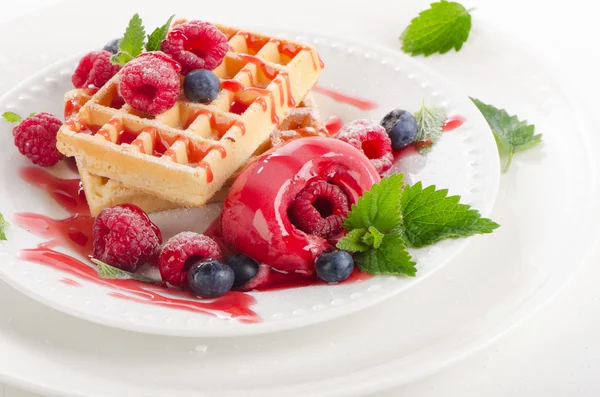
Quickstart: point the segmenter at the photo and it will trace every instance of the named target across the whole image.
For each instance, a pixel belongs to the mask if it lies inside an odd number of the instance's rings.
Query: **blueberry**
[[[237,253],[231,256],[227,259],[227,263],[233,271],[235,276],[233,287],[239,287],[243,285],[257,275],[259,268],[259,264],[253,259],[245,255]]]
[[[391,111],[382,119],[381,124],[387,132],[392,142],[392,147],[395,151],[401,149],[409,145],[414,142],[417,136],[417,123],[413,115],[407,111],[399,109],[395,109]]]
[[[352,272],[354,267],[354,261],[352,257],[348,252],[339,250],[334,250],[330,251],[326,251],[319,256],[316,261],[316,271],[318,276],[323,280],[330,283],[340,282],[348,278]]]
[[[103,48],[103,50],[108,51],[114,54],[116,54],[119,50],[119,43],[120,39],[116,38],[118,39],[114,39],[107,43]]]
[[[214,298],[225,294],[232,288],[234,280],[234,272],[230,267],[214,259],[206,259],[192,265],[188,273],[188,284],[191,290],[196,294],[205,298]]]
[[[212,71],[203,69],[196,69],[187,74],[184,79],[184,92],[186,97],[193,102],[200,102],[205,103],[213,101],[216,98],[220,91],[220,80]]]

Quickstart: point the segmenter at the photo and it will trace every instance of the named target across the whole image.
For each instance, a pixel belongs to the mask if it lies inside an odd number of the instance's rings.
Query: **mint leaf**
[[[443,54],[449,51],[453,48],[457,51],[459,51],[468,38],[471,27],[471,16],[464,6],[456,2],[442,1],[431,4],[431,8],[421,12],[418,17],[414,18],[402,34],[400,38],[403,51],[412,55],[423,55],[428,56],[435,53]]]
[[[8,223],[0,213],[0,240],[7,240],[7,238],[5,232],[5,228],[9,225]]]
[[[482,218],[479,212],[464,204],[460,204],[458,196],[447,197],[448,190],[436,190],[435,185],[423,189],[421,181],[412,186],[403,185],[403,174],[397,174],[383,179],[362,196],[344,221],[344,227],[349,233],[337,243],[337,248],[354,253],[354,261],[360,269],[371,274],[387,274],[416,276],[416,265],[407,250],[407,246],[419,248],[447,238],[464,237],[476,234],[490,233],[500,225],[486,218]]]
[[[148,37],[146,47],[146,51],[159,51],[162,42],[165,38],[167,34],[172,21],[175,15],[171,15],[165,24],[160,27],[156,28]]]
[[[32,117],[35,116],[36,112],[31,112],[28,117]]]
[[[542,141],[542,134],[535,134],[535,126],[527,123],[527,121],[520,121],[516,115],[511,116],[503,109],[499,109],[491,105],[484,103],[477,99],[471,97],[471,99],[481,112],[488,123],[494,135],[499,151],[507,159],[503,168],[503,173],[509,170],[512,160],[515,153],[526,150],[538,144]]]
[[[124,65],[142,53],[146,36],[145,30],[142,24],[142,21],[137,12],[130,20],[122,39],[119,42],[119,52],[111,57],[111,61],[116,64]]]
[[[379,232],[384,234],[401,225],[400,208],[400,199],[402,195],[403,178],[403,174],[394,174],[387,178],[382,179],[380,183],[373,185],[369,191],[364,193],[357,203],[353,205],[344,222],[344,228],[348,231],[355,229],[368,229],[373,225]]]
[[[403,275],[416,276],[416,264],[412,259],[406,248],[406,244],[403,240],[400,232],[392,232],[384,236],[378,249],[372,249],[366,252],[361,252],[354,254],[355,261],[360,269],[371,274]]]
[[[459,203],[460,197],[456,196],[447,197],[448,189],[436,190],[435,185],[423,189],[421,181],[412,186],[405,186],[403,195],[401,199],[405,239],[410,246],[419,247],[430,245],[443,239],[470,236],[476,234],[490,233],[500,225],[486,218],[482,218],[478,211],[473,209],[468,205]]]
[[[338,242],[336,246],[339,249],[344,250],[350,252],[364,252],[368,251],[371,247],[363,241],[363,238],[368,231],[365,229],[355,229],[350,231],[347,235]]]
[[[442,132],[442,128],[447,117],[446,112],[441,108],[433,106],[429,108],[425,106],[424,102],[423,102],[420,110],[415,113],[414,115],[418,128],[416,140],[418,142],[422,142],[425,144],[417,145],[418,150],[423,154],[429,151],[440,139]]]
[[[368,233],[366,229],[354,229],[349,232],[337,243],[336,247],[342,250],[350,252],[363,252],[367,251],[372,248],[362,240],[366,233]]]
[[[371,226],[362,238],[362,241],[369,246],[378,249],[382,243],[383,239],[385,235],[375,228],[376,227]]]
[[[11,123],[17,123],[22,121],[22,118],[17,114],[13,112],[4,112],[2,115],[2,117],[6,120]]]
[[[102,278],[108,279],[133,280],[149,283],[157,283],[157,280],[153,280],[147,277],[128,272],[109,265],[95,258],[90,258],[93,263],[97,265],[96,269],[98,274]]]

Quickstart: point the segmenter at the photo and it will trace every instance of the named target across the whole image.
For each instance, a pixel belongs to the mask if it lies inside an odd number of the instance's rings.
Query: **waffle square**
[[[181,96],[175,106],[164,113],[153,117],[138,112],[126,104],[119,103],[117,92],[121,71],[80,107],[76,115],[62,126],[57,137],[57,147],[64,154],[76,158],[79,166],[90,174],[118,182],[125,186],[180,206],[201,206],[207,203],[254,153],[267,143],[273,131],[302,100],[317,81],[323,65],[316,50],[310,45],[218,25],[219,29],[227,35],[230,48],[223,62],[214,72],[222,81],[222,91],[211,104],[192,103]]]
[[[76,158],[79,172],[83,187],[92,216],[96,216],[102,209],[125,203],[135,204],[148,213],[162,211],[182,207],[177,204],[126,186],[119,182],[92,174],[83,166],[83,162]],[[311,95],[308,94],[280,125],[272,132],[269,139],[255,151],[249,160],[250,161],[289,140],[312,136],[328,136],[327,131],[320,118],[319,111]],[[80,105],[91,97],[84,90],[74,90],[67,93],[65,99],[65,112],[71,111],[73,103]],[[226,197],[229,188],[236,174],[213,196],[210,202],[221,201]]]

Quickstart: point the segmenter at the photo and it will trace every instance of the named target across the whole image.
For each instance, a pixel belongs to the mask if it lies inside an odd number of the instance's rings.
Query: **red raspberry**
[[[154,256],[162,242],[162,237],[159,228],[153,224],[146,213],[137,206],[130,204],[125,204],[102,210],[95,220],[93,228],[94,246],[93,256],[99,260],[115,267],[128,271],[133,271],[138,266],[148,261]]]
[[[323,181],[317,181],[309,184],[297,195],[289,211],[289,215],[292,222],[297,228],[308,234],[324,237],[328,237],[337,233],[342,229],[343,220],[348,213],[349,207],[348,199],[340,187]]]
[[[32,117],[26,118],[17,126],[13,130],[14,142],[20,152],[28,158],[35,164],[42,166],[52,166],[59,162],[64,156],[56,149],[57,133],[62,125],[62,121],[48,113],[38,113]]]
[[[347,124],[338,132],[337,138],[350,144],[363,152],[380,174],[391,168],[394,157],[392,151],[391,141],[384,127],[374,121],[370,120],[360,119]]]
[[[187,285],[188,271],[190,266],[202,259],[220,259],[222,256],[221,251],[217,243],[207,236],[191,232],[181,232],[168,240],[161,250],[159,256],[159,268],[163,281],[177,287],[182,287]]]
[[[125,102],[137,110],[154,115],[162,113],[174,106],[180,94],[180,82],[178,74],[181,69],[180,65],[167,55],[161,52],[148,52],[142,54],[124,66],[118,87],[119,93]]]
[[[176,26],[171,30],[161,45],[162,50],[166,53],[170,55],[182,65],[182,73],[186,74],[195,69],[205,69],[212,70],[220,65],[229,48],[226,35],[221,32],[213,25],[204,21],[193,20]]]
[[[80,61],[75,71],[72,76],[72,83],[77,88],[100,88],[116,74],[121,68],[121,66],[113,64],[110,60],[112,55],[109,51],[93,51],[85,55]]]

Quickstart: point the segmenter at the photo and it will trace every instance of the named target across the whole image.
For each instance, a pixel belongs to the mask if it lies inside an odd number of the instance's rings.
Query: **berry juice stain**
[[[460,116],[451,116],[446,119],[442,127],[442,132],[448,132],[456,129],[462,126],[465,122],[466,121],[464,117]]]
[[[346,103],[365,111],[372,110],[378,108],[379,106],[378,104],[372,101],[354,96],[349,95],[341,93],[332,89],[328,89],[320,86],[315,86],[312,90],[318,93],[329,97],[338,102]]]
[[[256,323],[262,320],[250,307],[257,302],[254,297],[240,292],[231,291],[221,297],[208,301],[200,300],[187,291],[174,290],[162,285],[155,285],[132,280],[117,280],[101,278],[92,266],[72,256],[54,249],[58,247],[71,249],[84,258],[93,253],[93,227],[94,219],[89,214],[89,209],[80,185],[80,179],[61,179],[40,168],[28,167],[20,170],[21,178],[30,184],[43,190],[72,216],[62,219],[54,219],[41,214],[29,213],[19,213],[14,216],[14,223],[49,241],[34,248],[21,250],[18,255],[22,259],[52,267],[81,280],[108,287],[113,290],[107,295],[120,299],[198,313],[235,318],[244,323]],[[58,281],[71,286],[81,286],[79,282],[70,277],[64,277]]]

